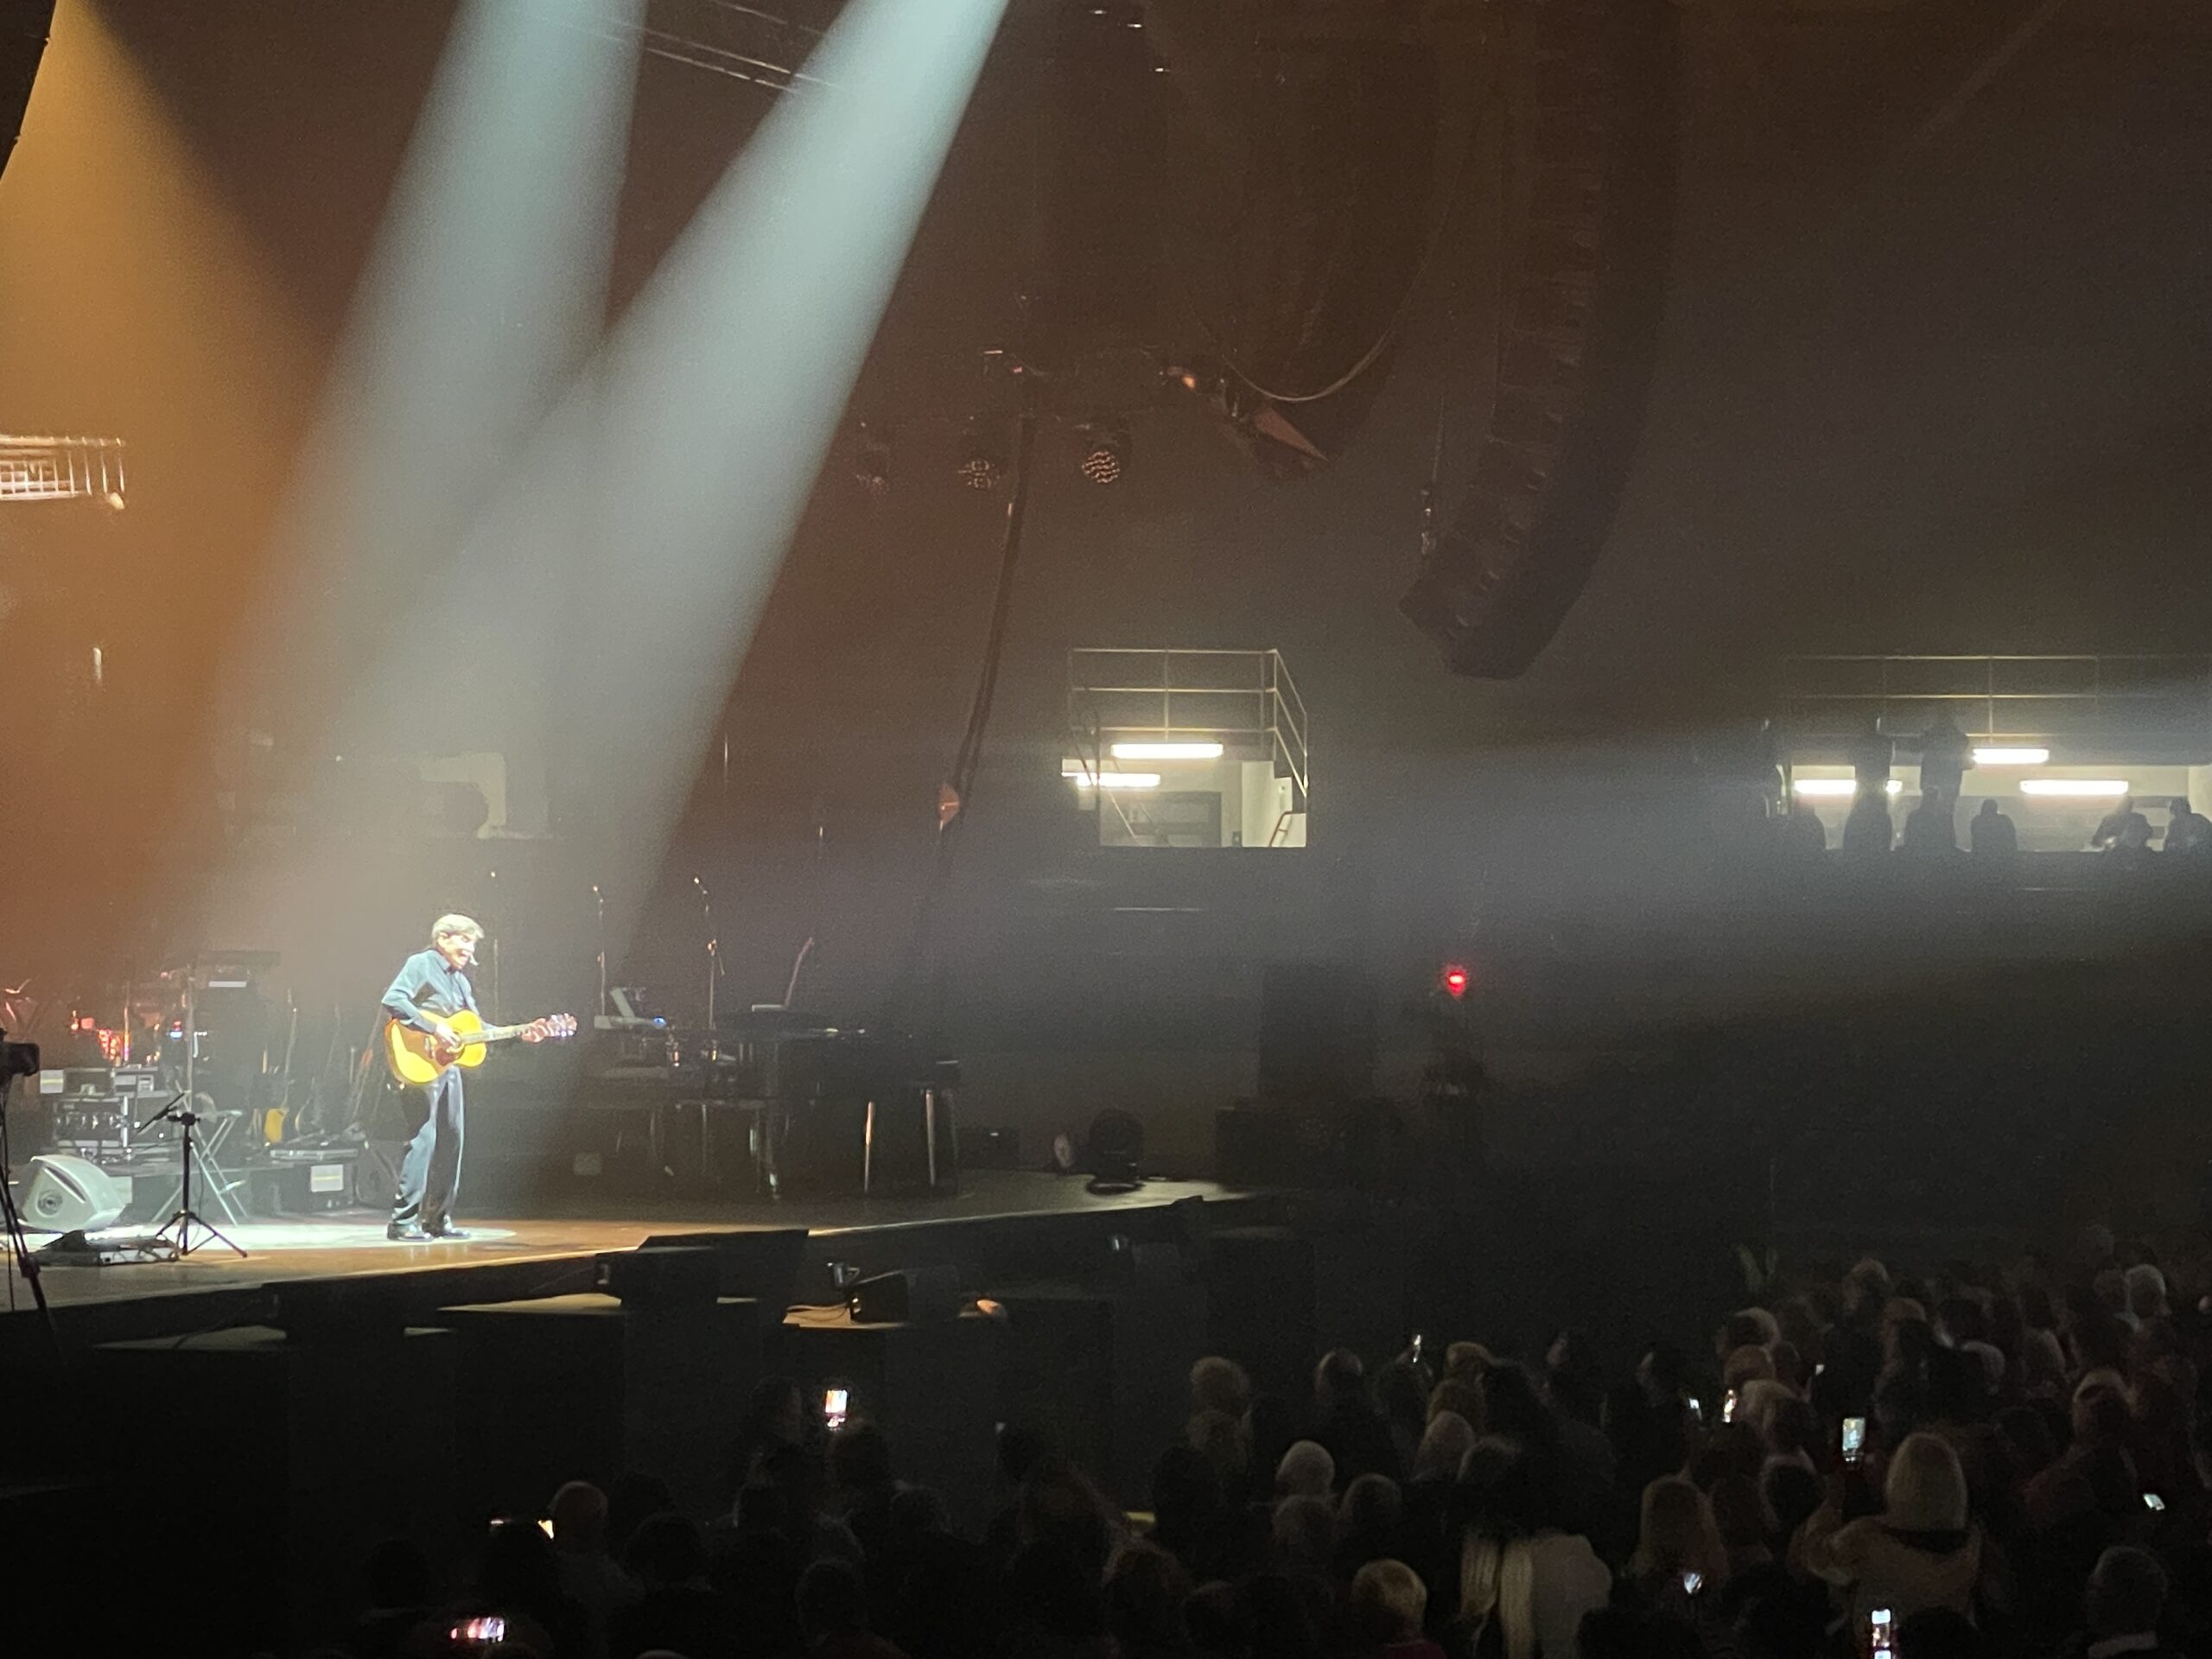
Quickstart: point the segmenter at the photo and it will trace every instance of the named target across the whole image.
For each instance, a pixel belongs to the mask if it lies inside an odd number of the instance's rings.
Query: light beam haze
[[[496,639],[474,638],[469,614],[421,605],[417,622],[461,659],[480,646],[505,661],[505,673],[486,677],[489,702],[550,695],[557,732],[548,763],[569,793],[594,799],[620,845],[625,875],[657,868],[910,248],[1002,16],[1006,0],[853,0],[804,66],[819,86],[785,95],[706,201],[488,511],[462,560],[467,590],[499,595]],[[563,524],[587,523],[603,538],[576,569]],[[639,895],[633,882],[621,890],[620,910],[633,921]]]
[[[329,764],[385,706],[378,745],[385,753],[469,747],[448,684],[445,717],[411,721],[396,705],[395,662],[423,663],[396,639],[413,602],[451,580],[460,540],[602,337],[616,213],[626,162],[639,57],[604,38],[610,30],[634,38],[645,0],[466,0],[458,11],[356,295],[315,423],[300,454],[272,541],[278,584],[241,647],[215,735],[220,744],[248,725],[275,731],[312,816],[327,812],[343,786]],[[234,858],[210,885],[207,913],[228,937],[293,938],[301,906],[334,907],[346,880],[310,855],[281,868],[263,851]]]

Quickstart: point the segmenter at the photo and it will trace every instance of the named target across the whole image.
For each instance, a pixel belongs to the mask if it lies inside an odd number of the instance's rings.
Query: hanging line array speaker
[[[1489,679],[1518,677],[1549,642],[1584,588],[1610,529],[1635,455],[1664,309],[1675,200],[1676,31],[1672,0],[1505,0],[1505,273],[1493,409],[1457,515],[1431,548],[1401,608],[1438,644],[1452,672]]]
[[[50,32],[55,0],[0,0],[0,172],[3,172],[22,127],[32,88]]]

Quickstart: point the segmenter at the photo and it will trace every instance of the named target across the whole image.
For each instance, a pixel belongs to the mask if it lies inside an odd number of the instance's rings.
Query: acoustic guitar
[[[539,1041],[561,1039],[574,1035],[578,1027],[574,1017],[564,1013],[517,1025],[487,1027],[474,1012],[465,1010],[441,1017],[459,1039],[454,1046],[443,1045],[435,1033],[416,1029],[395,1018],[387,1019],[385,1029],[385,1059],[391,1076],[404,1085],[418,1086],[431,1083],[455,1065],[472,1069],[483,1064],[491,1044],[516,1039]]]

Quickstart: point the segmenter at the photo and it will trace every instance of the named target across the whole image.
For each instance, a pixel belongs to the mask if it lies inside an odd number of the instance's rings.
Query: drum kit
[[[149,977],[118,986],[102,1001],[119,1014],[113,1026],[83,1010],[73,1015],[65,1041],[47,1046],[48,1067],[38,1077],[37,1090],[50,1114],[48,1140],[55,1153],[87,1160],[108,1173],[174,1191],[174,1201],[157,1207],[179,1255],[213,1241],[237,1248],[199,1215],[200,1203],[233,1225],[245,1219],[243,1179],[231,1167],[265,1130],[260,1092],[275,1087],[280,1117],[282,1078],[290,1062],[289,1033],[276,1069],[270,1049],[268,1010],[256,987],[257,976],[277,964],[276,952],[253,951],[201,956],[166,967]]]

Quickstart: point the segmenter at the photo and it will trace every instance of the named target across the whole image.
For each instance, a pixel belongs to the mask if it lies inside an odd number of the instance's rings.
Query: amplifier
[[[162,1101],[153,1095],[77,1092],[52,1098],[49,1136],[57,1147],[100,1160],[127,1159],[171,1151],[177,1132],[168,1123],[150,1123],[142,1130],[138,1126],[154,1116]]]
[[[251,1214],[318,1214],[353,1207],[353,1166],[359,1157],[358,1147],[320,1149],[313,1158],[294,1157],[249,1165],[242,1172],[248,1184]]]

